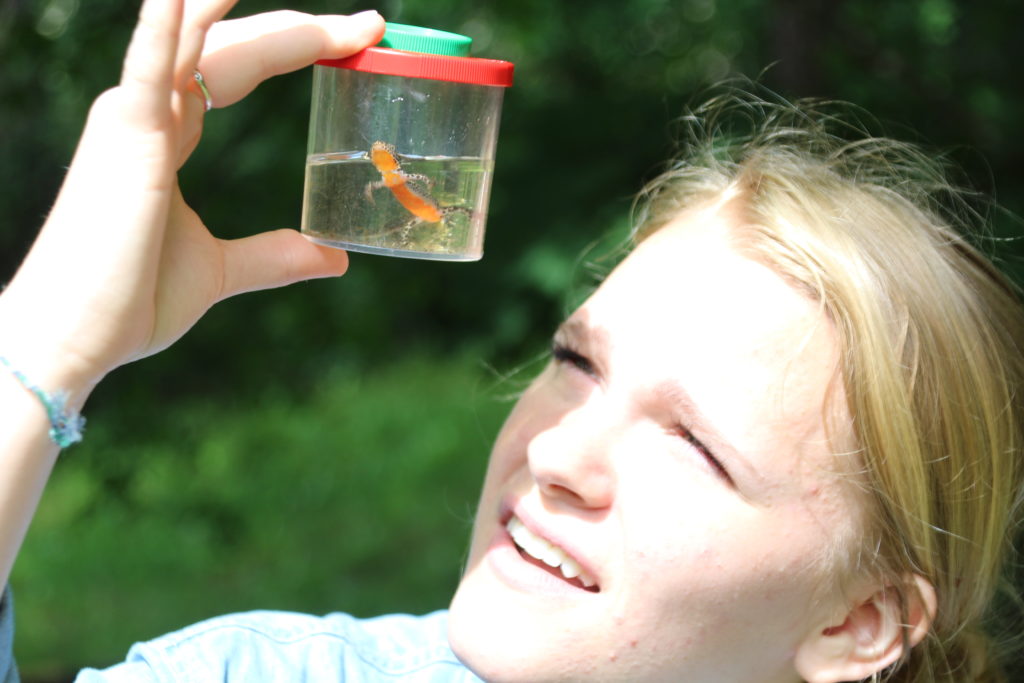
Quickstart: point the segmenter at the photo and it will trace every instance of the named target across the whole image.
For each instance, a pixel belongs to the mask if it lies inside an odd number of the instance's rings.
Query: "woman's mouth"
[[[591,592],[600,592],[595,579],[582,569],[579,563],[568,555],[564,550],[535,534],[524,525],[514,514],[505,525],[506,529],[523,558],[578,587]]]

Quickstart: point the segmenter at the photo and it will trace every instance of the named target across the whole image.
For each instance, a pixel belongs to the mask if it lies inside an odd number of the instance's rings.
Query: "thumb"
[[[282,229],[235,240],[221,241],[223,251],[224,277],[220,299],[245,292],[278,287],[304,280],[343,275],[348,266],[348,254],[342,250],[313,243],[294,230]]]

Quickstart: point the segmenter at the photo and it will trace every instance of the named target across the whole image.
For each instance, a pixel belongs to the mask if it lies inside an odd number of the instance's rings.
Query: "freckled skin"
[[[727,213],[685,214],[641,244],[573,316],[585,335],[579,343],[594,372],[561,362],[549,365],[522,395],[494,445],[480,502],[467,569],[451,606],[449,638],[456,654],[487,681],[698,681],[702,683],[796,683],[793,654],[805,637],[835,609],[835,598],[821,590],[832,574],[825,561],[837,538],[852,536],[859,518],[838,478],[822,415],[837,359],[834,331],[818,307],[769,269],[743,256],[733,245]],[[488,547],[501,530],[498,510],[509,496],[528,508],[543,524],[570,541],[594,570],[601,592],[551,598],[508,584],[494,568]],[[723,458],[736,486],[725,483],[699,452],[680,439],[654,389],[667,379],[679,384],[735,450],[735,457]]]

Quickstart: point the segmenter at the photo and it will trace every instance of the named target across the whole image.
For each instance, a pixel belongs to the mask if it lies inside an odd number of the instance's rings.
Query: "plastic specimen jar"
[[[390,23],[381,44],[344,59],[319,61],[315,66],[301,231],[317,242],[354,251],[393,256],[452,261],[473,261],[481,258],[502,99],[505,88],[511,85],[513,66],[510,62],[468,57],[471,39],[461,35]]]

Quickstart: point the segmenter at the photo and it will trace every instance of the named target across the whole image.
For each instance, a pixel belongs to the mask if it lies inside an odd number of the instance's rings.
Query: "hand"
[[[196,68],[202,72],[216,108],[238,102],[265,78],[309,65],[317,59],[347,56],[379,41],[384,21],[374,12],[345,17],[315,17],[294,12],[279,12],[215,24],[236,0],[145,0],[125,61],[120,84],[99,97],[92,108],[72,164],[53,209],[24,263],[0,298],[0,351],[44,388],[69,390],[80,403],[94,384],[116,366],[160,351],[185,333],[212,304],[232,294],[344,273],[348,256],[341,250],[319,247],[292,230],[271,231],[234,242],[213,237],[180,195],[176,172],[194,148],[201,133],[205,102],[192,77]]]

